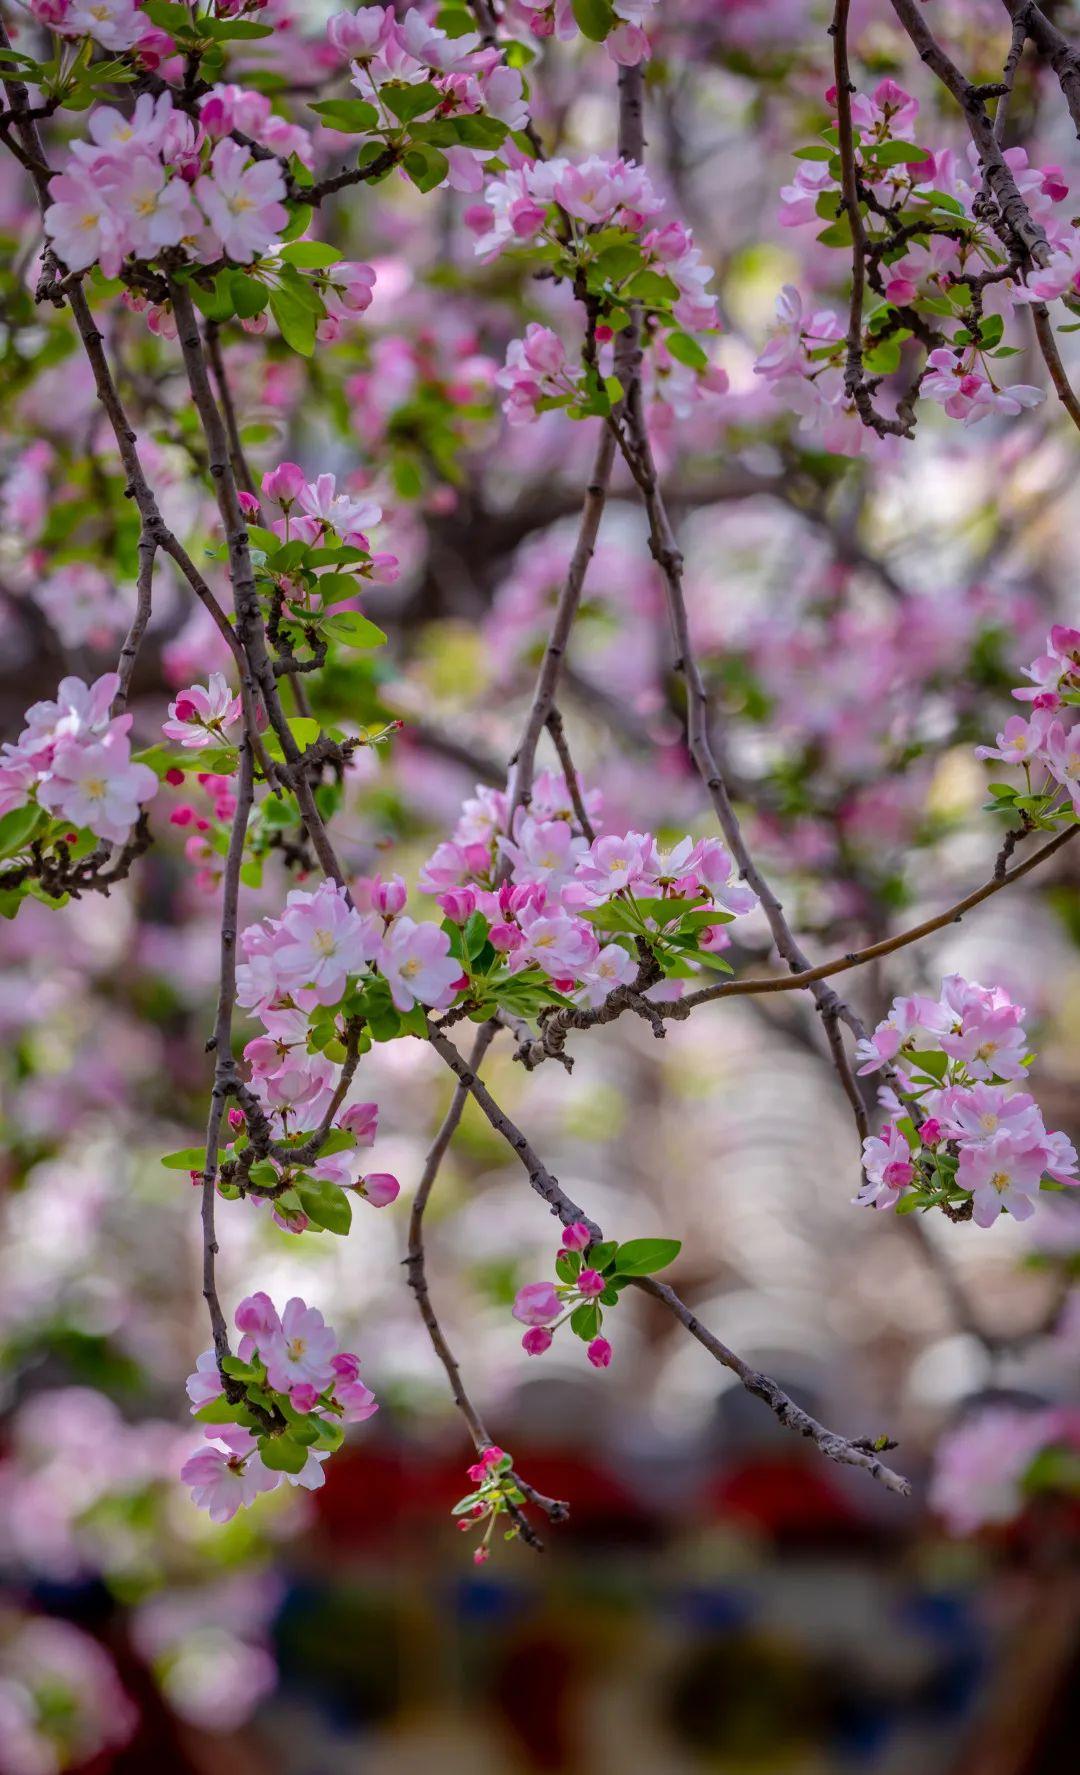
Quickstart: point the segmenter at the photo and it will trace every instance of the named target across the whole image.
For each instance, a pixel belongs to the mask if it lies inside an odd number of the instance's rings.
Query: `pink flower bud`
[[[551,1282],[540,1281],[525,1285],[517,1291],[512,1311],[515,1318],[526,1325],[539,1326],[557,1318],[562,1310],[560,1298]]]
[[[599,1272],[591,1268],[586,1268],[581,1271],[577,1279],[577,1286],[580,1292],[590,1298],[594,1298],[602,1294],[606,1286],[605,1280]]]
[[[466,1469],[467,1476],[472,1483],[478,1485],[483,1482],[486,1476],[486,1469],[479,1461]]]
[[[292,503],[303,490],[307,483],[303,470],[295,463],[286,461],[262,477],[262,489],[266,497],[284,505]]]
[[[490,1555],[489,1549],[485,1544],[474,1550],[473,1557],[473,1564],[480,1565],[484,1563],[489,1559]]]
[[[360,1145],[372,1145],[376,1136],[379,1112],[377,1103],[370,1102],[352,1105],[339,1117],[339,1126],[353,1135]]]
[[[181,695],[172,706],[172,713],[177,721],[188,723],[199,719],[199,710],[196,704],[191,698]]]
[[[607,1339],[599,1335],[589,1343],[586,1353],[589,1361],[595,1368],[609,1368],[612,1357],[612,1347]]]
[[[184,827],[190,824],[195,817],[195,810],[189,804],[183,804],[172,810],[169,817],[170,823],[178,827]]]
[[[394,917],[403,910],[407,899],[407,888],[404,879],[396,873],[384,882],[381,875],[376,875],[372,881],[371,894],[371,902],[374,909],[385,917]]]
[[[293,1387],[290,1392],[290,1402],[295,1410],[302,1413],[308,1413],[313,1410],[319,1399],[319,1392],[311,1383],[303,1382]]]
[[[256,495],[245,490],[239,490],[237,495],[239,503],[244,514],[248,518],[253,520],[257,519],[260,513],[260,503]]]
[[[522,1347],[529,1356],[540,1356],[549,1349],[553,1341],[552,1333],[543,1326],[534,1326],[525,1332],[522,1338]]]
[[[491,1445],[482,1453],[481,1462],[486,1468],[494,1468],[504,1457],[505,1451],[496,1445]]]
[[[518,927],[504,923],[499,923],[492,926],[489,932],[489,938],[494,948],[501,953],[511,953],[525,945],[525,936]]]
[[[564,1227],[562,1237],[562,1249],[569,1251],[584,1251],[592,1241],[592,1235],[589,1227],[586,1222],[578,1221]]]
[[[242,1129],[246,1126],[246,1119],[243,1112],[239,1109],[235,1107],[231,1107],[228,1112],[228,1121],[230,1126],[234,1131],[238,1131]]]
[[[165,781],[174,787],[181,786],[184,782],[184,772],[177,768],[173,767],[165,772]]]
[[[463,924],[477,907],[477,895],[471,887],[465,886],[450,889],[437,896],[437,902],[446,917],[459,924]]]
[[[943,1129],[941,1121],[936,1117],[928,1117],[918,1129],[920,1141],[927,1146],[934,1146],[939,1142],[942,1136]]]
[[[350,1352],[340,1352],[331,1358],[330,1366],[338,1378],[346,1382],[354,1382],[358,1379],[360,1363],[358,1357]]]
[[[381,1207],[392,1203],[400,1193],[400,1184],[396,1177],[388,1173],[375,1173],[362,1178],[357,1189],[374,1207]]]
[[[274,1334],[279,1328],[278,1313],[268,1295],[260,1291],[241,1301],[237,1307],[235,1315],[235,1323],[238,1330],[256,1336]]]

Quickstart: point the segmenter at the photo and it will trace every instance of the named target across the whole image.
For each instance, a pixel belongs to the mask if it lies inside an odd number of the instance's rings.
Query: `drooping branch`
[[[751,1367],[711,1332],[673,1289],[650,1278],[635,1278],[632,1284],[661,1301],[690,1334],[749,1391],[764,1401],[783,1426],[811,1439],[828,1460],[860,1468],[891,1491],[907,1496],[911,1484],[879,1460],[879,1452],[893,1445],[887,1439],[877,1444],[864,1439],[851,1440],[827,1429],[797,1406],[774,1380]],[[429,1021],[428,1039],[478,1105],[493,1128],[504,1138],[528,1174],[530,1185],[563,1225],[584,1221],[596,1241],[604,1237],[600,1228],[563,1190],[522,1131],[500,1107],[468,1061]]]

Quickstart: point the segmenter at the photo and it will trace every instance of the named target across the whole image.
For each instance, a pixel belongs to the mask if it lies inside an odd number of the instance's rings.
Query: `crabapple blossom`
[[[379,943],[377,953],[379,968],[389,984],[393,1001],[399,1011],[408,1011],[417,1003],[440,1009],[451,1002],[462,968],[451,956],[449,937],[437,925],[417,923],[406,915],[396,919]]]
[[[212,673],[207,687],[192,685],[180,692],[170,706],[170,720],[163,724],[163,732],[186,749],[200,749],[222,742],[224,729],[235,724],[241,718],[242,706],[240,697],[233,695],[223,674]]]

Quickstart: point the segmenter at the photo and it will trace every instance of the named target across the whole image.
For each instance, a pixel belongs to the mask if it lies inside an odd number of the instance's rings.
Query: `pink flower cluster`
[[[685,838],[665,854],[649,833],[599,836],[591,846],[573,831],[565,779],[547,772],[535,781],[529,812],[518,810],[512,839],[504,830],[509,805],[504,794],[481,786],[466,804],[453,837],[436,848],[421,870],[420,886],[435,895],[448,918],[461,923],[477,910],[489,920],[491,945],[506,958],[510,975],[538,967],[562,993],[577,994],[585,1004],[598,1005],[614,987],[634,980],[638,965],[632,944],[599,940],[593,923],[584,916],[614,899],[703,898],[715,906],[715,924],[705,923],[700,931],[700,948],[720,950],[729,944],[722,925],[754,908],[757,896],[736,879],[730,854],[718,840]],[[652,911],[644,920],[643,930],[660,928]],[[510,865],[507,879],[498,880],[503,866]]]
[[[1044,805],[1038,809],[1040,819],[1048,822],[1061,817],[1080,817],[1080,725],[1068,713],[1080,703],[1080,629],[1056,624],[1047,636],[1046,651],[1023,670],[1031,684],[1014,688],[1013,697],[1031,706],[1030,720],[1017,715],[1007,719],[993,746],[977,746],[975,756],[1023,767],[1028,793],[1044,797]],[[1041,770],[1042,776],[1033,781],[1032,770]]]
[[[345,563],[345,570],[359,578],[382,584],[395,583],[400,566],[396,556],[382,552],[371,553],[368,530],[382,519],[382,507],[365,494],[356,495],[338,489],[335,475],[324,472],[309,482],[302,467],[291,461],[284,461],[262,477],[263,498],[282,513],[272,520],[270,527],[283,542],[298,541],[313,545],[338,540],[347,547],[363,550],[371,557],[366,561]],[[248,494],[253,516],[257,514],[257,502]],[[336,579],[341,567],[334,568]]]
[[[645,226],[665,208],[644,167],[627,159],[592,155],[576,163],[562,157],[532,162],[517,154],[517,164],[485,184],[482,203],[470,207],[466,219],[476,237],[475,252],[488,261],[506,248],[539,238],[565,246],[560,230],[566,218],[581,226],[573,230],[578,247],[586,256],[588,231],[618,226],[636,238],[641,252],[641,269],[656,269],[672,281],[678,293],[672,309],[677,323],[691,331],[709,330],[717,325],[716,299],[706,293],[713,274],[694,243],[692,232],[677,220]]]
[[[373,963],[390,985],[393,1001],[399,1011],[408,1012],[417,1002],[436,1009],[450,1005],[461,969],[449,957],[449,938],[437,925],[419,924],[399,911],[381,918],[376,912],[359,913],[336,884],[326,880],[314,891],[295,890],[289,894],[281,919],[268,918],[241,933],[242,962],[237,971],[239,1004],[263,1013],[284,1008],[290,1002],[304,1012],[341,1002],[349,978],[370,972]]]
[[[650,50],[647,28],[656,0],[612,0],[611,12],[617,22],[604,41],[608,56],[619,65],[635,66],[649,58]],[[519,21],[541,39],[554,37],[565,42],[578,35],[571,0],[510,0],[506,11],[513,22]]]
[[[336,1334],[324,1322],[322,1314],[298,1297],[290,1298],[280,1316],[268,1295],[257,1293],[240,1302],[234,1320],[241,1337],[237,1361],[253,1370],[257,1384],[286,1401],[291,1412],[311,1421],[312,1429],[324,1422],[334,1427],[369,1419],[379,1409],[372,1393],[359,1379],[359,1359],[351,1353],[340,1350]],[[306,1461],[298,1472],[283,1471],[266,1465],[252,1432],[242,1424],[209,1423],[205,1432],[212,1445],[196,1452],[182,1467],[180,1478],[191,1487],[193,1500],[216,1523],[224,1523],[259,1494],[276,1489],[283,1479],[310,1491],[325,1483],[321,1467],[330,1450],[309,1446]],[[186,1387],[195,1415],[226,1397],[226,1387],[212,1349],[202,1353]]]
[[[777,328],[754,363],[754,370],[768,385],[780,408],[799,415],[799,431],[814,439],[825,450],[839,454],[857,455],[864,447],[865,426],[845,392],[842,363],[844,329],[838,317],[828,308],[806,312],[800,292],[792,285],[785,285],[776,301]]]
[[[580,1308],[590,1308],[595,1319],[596,1334],[587,1336],[587,1358],[595,1368],[608,1368],[612,1358],[612,1348],[607,1339],[598,1334],[600,1319],[599,1302],[610,1290],[609,1282],[599,1270],[583,1262],[580,1254],[587,1252],[592,1242],[592,1231],[585,1222],[574,1222],[564,1228],[560,1250],[556,1262],[561,1280],[555,1284],[543,1281],[526,1284],[517,1291],[512,1311],[515,1318],[528,1327],[522,1338],[522,1347],[530,1357],[544,1354],[551,1347],[555,1331],[563,1324],[572,1320]]]
[[[945,979],[939,999],[916,995],[896,999],[888,1016],[857,1050],[862,1075],[889,1068],[892,1077],[881,1098],[895,1118],[863,1145],[864,1184],[855,1200],[879,1208],[944,1206],[965,1211],[982,1227],[990,1226],[1004,1210],[1019,1221],[1031,1217],[1044,1177],[1059,1185],[1076,1183],[1077,1154],[1064,1132],[1047,1132],[1035,1099],[1015,1086],[1026,1078],[1030,1047],[1022,1023],[1024,1012],[1001,988],[987,988],[955,975]]]
[[[352,13],[338,13],[328,22],[327,35],[333,50],[352,65],[352,84],[365,100],[380,105],[379,88],[390,81],[416,86],[432,83],[438,96],[418,116],[467,116],[483,113],[516,130],[525,127],[529,115],[521,76],[495,45],[482,45],[478,33],[468,32],[452,37],[429,21],[418,8],[408,8],[400,19],[392,6],[371,5]],[[454,144],[444,149],[449,165],[449,185],[469,193],[481,189],[484,162],[492,151]]]
[[[938,1444],[928,1497],[931,1508],[940,1516],[951,1534],[965,1537],[986,1528],[1000,1529],[1020,1516],[1037,1491],[1055,1490],[1053,1467],[1039,1484],[1028,1484],[1036,1458],[1048,1449],[1060,1449],[1064,1457],[1059,1469],[1062,1488],[1067,1494],[1080,1445],[1080,1413],[1059,1409],[1023,1410],[1011,1405],[995,1404],[982,1407],[945,1432]]]
[[[0,1770],[5,1775],[52,1775],[77,1767],[107,1767],[135,1735],[140,1714],[121,1681],[113,1658],[97,1640],[62,1618],[21,1616],[5,1608],[3,1641],[0,1645]]]
[[[153,261],[165,248],[180,248],[198,263],[209,263],[223,256],[245,265],[267,252],[287,222],[284,181],[276,160],[252,160],[248,149],[228,135],[212,145],[208,131],[175,109],[169,92],[156,97],[140,95],[130,119],[108,105],[97,107],[88,118],[89,141],[74,141],[67,167],[50,181],[51,203],[45,214],[45,229],[56,252],[72,272],[99,263],[106,277],[116,277],[126,256]]]
[[[107,673],[90,686],[74,676],[60,681],[56,701],[43,701],[26,710],[26,725],[16,744],[5,743],[0,749],[0,817],[34,800],[48,812],[113,843],[123,843],[138,818],[141,808],[155,793],[159,783],[149,766],[132,761],[129,737],[131,714],[110,718],[110,708],[120,684],[117,673]]]

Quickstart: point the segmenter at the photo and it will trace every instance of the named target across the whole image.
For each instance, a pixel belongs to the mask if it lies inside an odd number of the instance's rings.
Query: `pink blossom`
[[[592,1233],[588,1223],[581,1221],[577,1221],[565,1226],[562,1233],[561,1244],[563,1249],[570,1251],[585,1251],[592,1241]]]
[[[973,1218],[978,1226],[987,1227],[1006,1209],[1014,1219],[1025,1220],[1033,1214],[1035,1206],[1032,1196],[1038,1189],[1043,1170],[1042,1150],[1018,1148],[1015,1137],[1009,1131],[1001,1131],[980,1145],[966,1145],[961,1148],[957,1179],[960,1188],[971,1191],[973,1196]]]
[[[554,892],[571,878],[578,861],[587,850],[586,840],[573,834],[568,824],[563,820],[541,821],[524,814],[516,823],[514,841],[501,836],[497,842],[500,849],[511,862],[513,882],[541,882]]]
[[[349,905],[343,890],[331,881],[325,881],[312,893],[297,890],[290,894],[275,938],[273,964],[278,980],[295,995],[322,1005],[332,1005],[342,998],[349,975],[361,973],[379,948],[379,932],[373,920],[363,918]]]
[[[863,1165],[865,1181],[855,1200],[860,1204],[872,1204],[879,1209],[887,1209],[893,1206],[914,1177],[914,1167],[911,1161],[911,1149],[906,1138],[894,1124],[888,1123],[879,1137],[868,1137],[863,1143]]]
[[[187,1394],[192,1403],[192,1413],[197,1412],[200,1408],[222,1395],[223,1387],[215,1352],[211,1349],[201,1353],[197,1360],[196,1369],[186,1380]]]
[[[604,1278],[599,1272],[591,1268],[583,1268],[577,1278],[576,1285],[579,1291],[588,1298],[594,1298],[603,1293],[606,1286]]]
[[[231,259],[245,265],[265,252],[289,219],[281,199],[285,196],[285,187],[276,161],[249,161],[247,150],[229,137],[218,142],[211,155],[210,172],[199,177],[194,186],[195,195],[222,250]]]
[[[201,1449],[189,1458],[180,1469],[180,1479],[191,1488],[192,1499],[196,1506],[207,1510],[212,1522],[219,1525],[228,1522],[240,1508],[251,1504],[258,1495],[276,1488],[281,1476],[266,1468],[259,1457],[249,1432],[243,1431],[251,1445],[247,1454],[215,1444]]]
[[[544,1354],[550,1348],[553,1341],[552,1333],[543,1326],[536,1325],[531,1327],[523,1335],[521,1341],[522,1347],[529,1356],[538,1356]]]
[[[281,1317],[280,1329],[272,1334],[260,1347],[270,1385],[281,1392],[290,1392],[295,1384],[307,1382],[321,1392],[333,1383],[334,1375],[331,1360],[337,1350],[337,1339],[317,1309],[308,1307],[302,1299],[293,1296],[287,1303]]]
[[[461,973],[460,965],[450,954],[449,938],[441,928],[432,924],[418,924],[408,916],[401,916],[389,929],[379,945],[377,958],[380,970],[389,983],[394,1004],[399,1011],[407,1012],[418,1002],[433,1008],[443,1008],[452,1002],[456,983]]]
[[[123,843],[139,816],[140,808],[157,792],[158,780],[149,766],[131,761],[125,721],[113,723],[100,739],[81,741],[66,738],[58,744],[47,775],[38,788],[38,801],[50,811],[115,843]]]
[[[182,691],[170,705],[170,720],[163,724],[163,732],[187,749],[202,749],[208,746],[225,743],[224,729],[235,724],[241,718],[242,706],[240,697],[232,695],[223,673],[212,673],[207,687],[195,684]]]
[[[605,1369],[610,1366],[612,1358],[612,1347],[609,1341],[602,1336],[597,1336],[589,1342],[586,1352],[589,1362],[596,1368]]]

